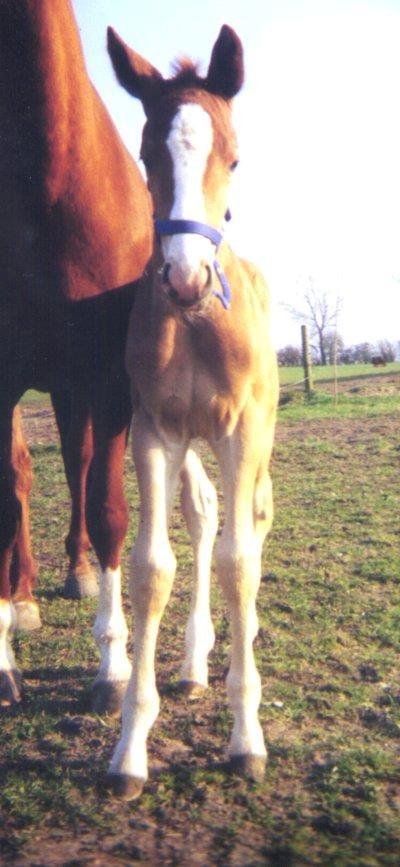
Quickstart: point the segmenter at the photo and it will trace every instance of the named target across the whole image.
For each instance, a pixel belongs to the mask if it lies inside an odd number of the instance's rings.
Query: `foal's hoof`
[[[22,600],[13,603],[16,615],[16,627],[18,630],[30,632],[40,628],[42,626],[38,604],[32,600]]]
[[[94,570],[90,569],[80,574],[71,569],[68,572],[64,585],[63,592],[64,598],[78,600],[86,598],[94,598],[99,596],[99,590],[97,576]]]
[[[177,689],[178,692],[189,700],[196,700],[202,696],[207,689],[208,688],[204,685],[195,681],[187,680],[182,680],[178,682]]]
[[[93,711],[100,715],[107,715],[115,717],[120,716],[123,702],[128,683],[127,681],[94,681],[92,688],[92,699],[91,703]]]
[[[0,707],[5,708],[18,703],[21,699],[21,676],[20,672],[16,670],[10,671],[0,671]]]
[[[128,801],[134,800],[140,797],[145,783],[146,782],[144,778],[132,776],[126,774],[108,773],[106,779],[107,788],[111,790],[112,794],[117,798]]]
[[[262,755],[243,754],[230,757],[228,768],[230,772],[246,778],[258,783],[263,782],[265,773],[267,757]]]

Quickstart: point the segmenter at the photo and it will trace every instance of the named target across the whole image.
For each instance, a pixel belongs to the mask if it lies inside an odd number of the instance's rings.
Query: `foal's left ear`
[[[233,29],[227,25],[223,25],[213,49],[210,63],[205,81],[206,88],[209,92],[227,99],[233,98],[242,87],[244,79],[244,67],[242,43]]]
[[[140,99],[144,104],[151,98],[160,82],[163,80],[162,74],[144,58],[128,47],[125,43],[110,26],[107,31],[107,44],[108,50],[116,76],[121,85],[132,95]]]

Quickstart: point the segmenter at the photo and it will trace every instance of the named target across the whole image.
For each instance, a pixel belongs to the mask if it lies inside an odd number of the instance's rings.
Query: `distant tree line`
[[[323,337],[324,350],[321,355],[319,342],[311,348],[313,363],[318,365],[327,364],[333,364],[335,360],[335,342],[336,344],[336,360],[338,364],[371,363],[373,357],[379,356],[384,362],[388,363],[396,360],[397,355],[400,355],[400,340],[397,345],[385,339],[380,341],[375,345],[368,342],[363,342],[346,347],[340,334],[335,336],[334,332],[328,332]],[[300,366],[302,362],[302,353],[299,347],[292,345],[287,345],[277,351],[279,366]]]
[[[381,363],[387,363],[396,360],[397,354],[400,359],[400,340],[396,345],[385,339],[374,345],[367,342],[356,344],[346,348],[344,342],[338,331],[338,319],[342,306],[343,301],[339,296],[332,298],[325,292],[315,288],[311,277],[309,279],[308,286],[303,295],[303,302],[300,309],[287,304],[283,305],[294,319],[306,325],[310,335],[310,346],[312,362],[319,365],[364,363],[371,363],[374,357],[379,359]],[[288,345],[278,351],[278,363],[283,366],[297,366],[302,364],[302,353],[300,347]]]

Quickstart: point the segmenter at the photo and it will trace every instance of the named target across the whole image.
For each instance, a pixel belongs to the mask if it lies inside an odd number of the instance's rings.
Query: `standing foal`
[[[257,780],[263,776],[267,752],[257,714],[262,687],[251,647],[258,628],[255,604],[260,578],[262,544],[272,520],[272,494],[268,466],[272,445],[278,393],[276,359],[269,339],[269,294],[259,271],[234,255],[217,231],[226,213],[231,172],[237,164],[237,145],[231,122],[231,100],[240,89],[243,79],[242,45],[233,30],[224,25],[214,47],[206,78],[200,78],[194,66],[184,62],[173,79],[165,80],[155,68],[129,48],[110,29],[109,50],[119,82],[143,104],[147,119],[143,134],[142,155],[154,204],[156,237],[151,265],[141,283],[131,318],[127,355],[135,406],[133,451],[141,498],[141,524],[132,555],[131,597],[135,616],[134,666],[124,705],[122,735],[109,769],[110,782],[117,794],[128,799],[139,796],[147,776],[146,739],[160,709],[155,680],[154,660],[158,626],[172,587],[176,563],[168,538],[168,518],[179,474],[183,475],[183,505],[195,550],[196,583],[186,641],[186,657],[181,675],[189,692],[207,683],[207,655],[214,641],[206,600],[210,552],[216,529],[214,499],[198,458],[188,447],[193,437],[202,437],[211,445],[221,469],[225,502],[225,524],[217,549],[217,574],[229,607],[232,632],[231,662],[226,687],[235,722],[229,748],[232,765]]]

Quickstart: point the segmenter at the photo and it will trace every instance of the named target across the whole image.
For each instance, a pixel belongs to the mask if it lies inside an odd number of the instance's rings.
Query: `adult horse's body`
[[[128,519],[122,488],[123,457],[130,416],[129,390],[123,360],[127,321],[133,297],[133,282],[141,275],[151,250],[151,214],[148,193],[138,169],[124,147],[98,95],[88,79],[70,0],[0,0],[0,260],[1,266],[0,311],[0,703],[7,704],[19,698],[18,678],[10,643],[10,629],[16,618],[11,596],[13,588],[18,602],[33,605],[30,584],[19,573],[12,584],[11,563],[21,531],[21,498],[18,488],[18,445],[12,445],[13,408],[27,388],[50,391],[61,436],[63,456],[74,509],[66,548],[70,557],[72,590],[85,591],[92,581],[87,558],[88,531],[101,565],[100,610],[95,629],[102,657],[98,688],[106,708],[130,673],[125,648],[126,629],[119,601],[119,559]],[[86,484],[90,465],[89,498],[86,504]]]
[[[183,506],[194,545],[196,581],[182,676],[189,693],[207,684],[207,655],[213,644],[213,631],[206,600],[211,550],[216,531],[215,499],[197,458],[189,448],[193,436],[207,439],[219,461],[225,497],[225,524],[217,549],[217,574],[229,606],[232,629],[232,648],[227,690],[235,720],[229,751],[233,765],[256,779],[264,773],[266,751],[257,713],[260,697],[260,679],[254,661],[252,644],[258,628],[255,603],[260,577],[262,543],[272,521],[272,496],[268,465],[272,444],[278,391],[276,360],[270,341],[268,292],[261,274],[252,265],[236,257],[224,242],[214,253],[227,206],[230,174],[237,162],[236,142],[231,123],[231,100],[241,87],[243,76],[242,47],[234,31],[224,26],[214,47],[207,78],[201,79],[192,65],[184,64],[173,80],[164,80],[156,69],[130,49],[110,30],[109,49],[118,79],[127,90],[142,101],[147,118],[141,147],[156,216],[155,227],[160,239],[154,245],[152,263],[141,280],[131,318],[126,355],[135,409],[133,447],[141,498],[141,523],[132,555],[131,599],[135,617],[134,667],[124,703],[122,736],[110,766],[110,783],[119,795],[130,799],[139,795],[147,775],[146,739],[160,704],[155,683],[154,657],[158,628],[173,582],[176,562],[168,539],[168,517],[177,481],[184,465]]]

